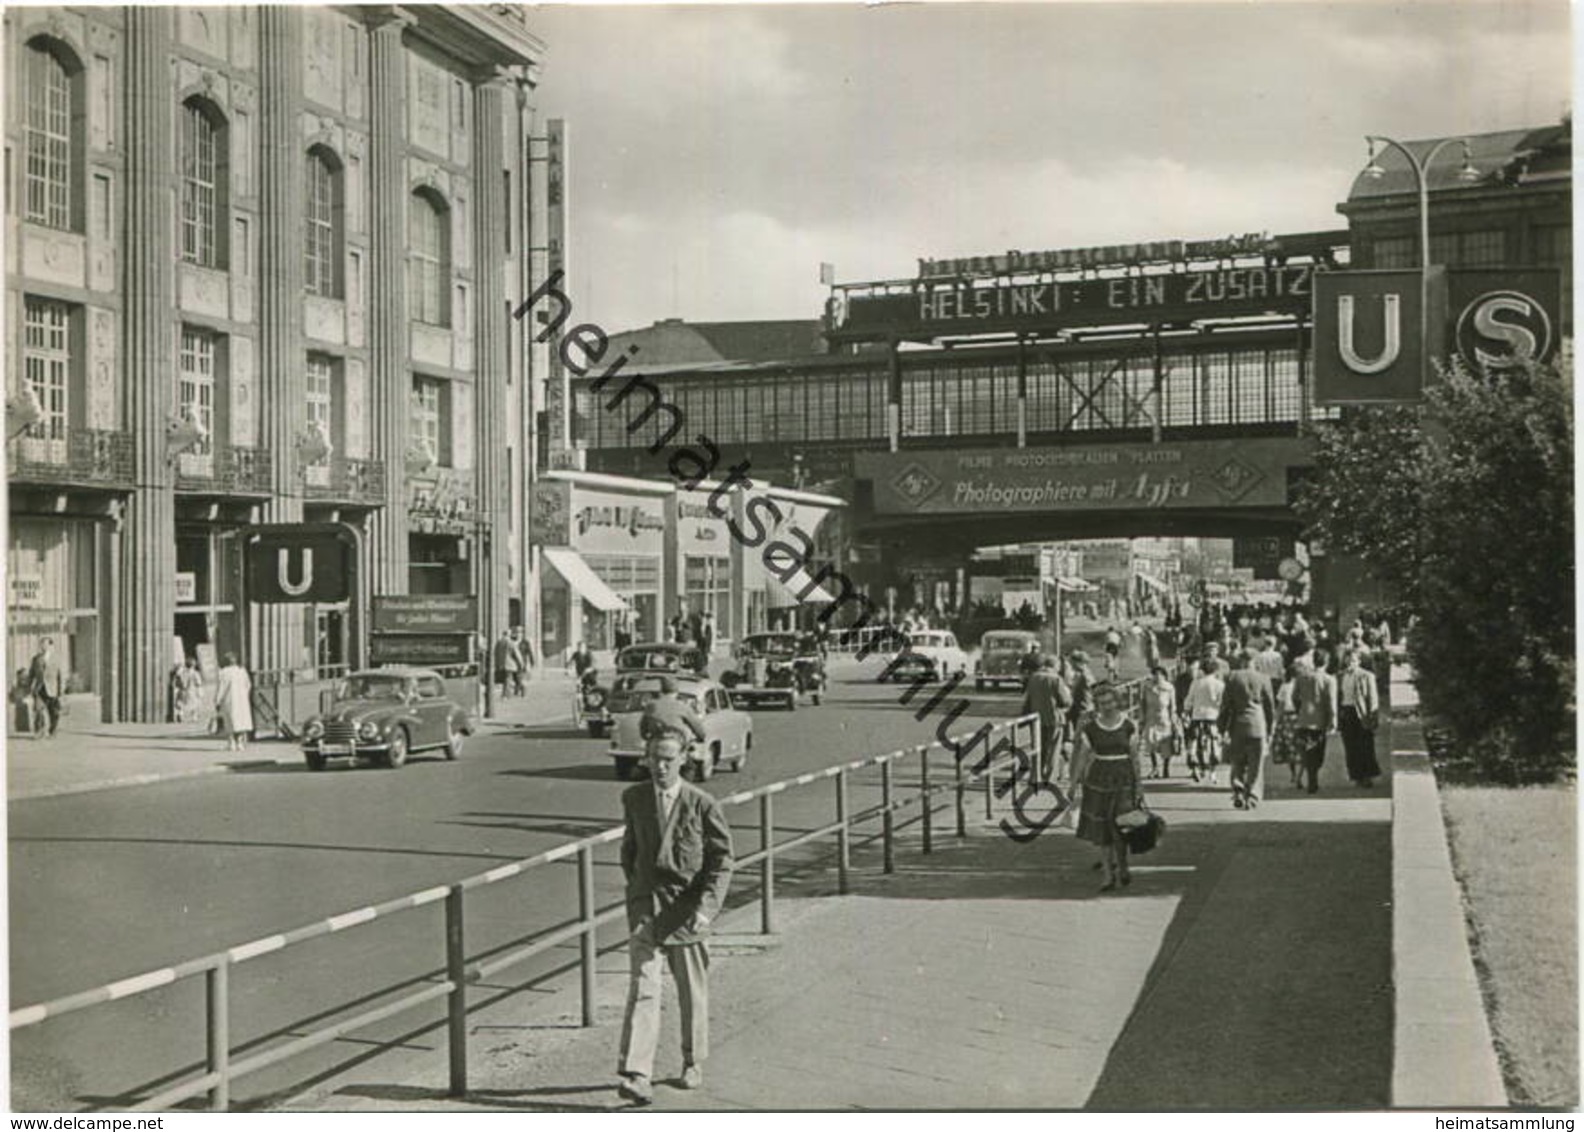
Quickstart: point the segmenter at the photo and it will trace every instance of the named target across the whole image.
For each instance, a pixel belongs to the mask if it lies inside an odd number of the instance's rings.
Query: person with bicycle
[[[1188,717],[1188,763],[1193,781],[1198,782],[1207,777],[1211,785],[1216,785],[1221,741],[1218,726],[1226,686],[1219,672],[1218,657],[1208,652],[1200,662],[1199,673],[1190,686],[1183,708]]]

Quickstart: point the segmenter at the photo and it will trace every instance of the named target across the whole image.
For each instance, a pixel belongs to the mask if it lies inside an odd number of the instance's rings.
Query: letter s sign
[[[1502,369],[1545,359],[1554,345],[1551,319],[1542,303],[1529,295],[1517,290],[1501,290],[1483,293],[1464,306],[1456,326],[1456,346],[1467,364],[1476,371]]]

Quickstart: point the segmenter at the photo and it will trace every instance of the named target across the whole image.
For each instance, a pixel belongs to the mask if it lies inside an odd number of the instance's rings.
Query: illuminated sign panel
[[[833,301],[830,335],[837,338],[898,337],[912,339],[1001,331],[1047,331],[1069,327],[1302,313],[1311,305],[1314,268],[1308,264],[1269,264],[1215,269],[1028,283],[999,278],[943,284],[919,283],[908,293],[854,295],[839,293]]]

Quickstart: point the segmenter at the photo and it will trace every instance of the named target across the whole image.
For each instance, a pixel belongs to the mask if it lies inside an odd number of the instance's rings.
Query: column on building
[[[372,19],[370,82],[371,111],[370,204],[372,250],[370,304],[372,456],[386,465],[384,505],[371,515],[367,547],[373,594],[404,594],[408,592],[407,487],[405,469],[411,382],[408,366],[406,269],[406,142],[407,78],[403,32],[410,19],[391,9],[378,9]]]
[[[260,447],[272,454],[272,496],[263,506],[263,523],[300,523],[303,518],[304,477],[295,453],[296,439],[307,422],[303,297],[305,292],[303,174],[301,128],[302,10],[280,4],[259,7],[261,53],[260,160],[260,360],[259,413]],[[254,666],[265,671],[299,667],[313,660],[303,654],[303,606],[270,604],[258,606],[258,637],[251,659]]]
[[[170,170],[175,167],[174,113],[171,101],[172,8],[133,6],[125,9],[126,54],[124,231],[130,235],[122,248],[125,346],[122,391],[127,426],[136,438],[136,487],[130,495],[122,521],[119,600],[118,670],[114,719],[155,723],[165,718],[167,674],[170,666],[175,575],[175,530],[173,476],[164,441],[175,398],[173,263],[176,259],[171,211]]]
[[[477,497],[481,526],[478,536],[482,628],[486,640],[494,641],[506,624],[511,490],[508,465],[507,390],[509,371],[505,277],[506,221],[504,136],[510,86],[506,72],[492,69],[474,87],[475,251],[476,278],[475,403]]]

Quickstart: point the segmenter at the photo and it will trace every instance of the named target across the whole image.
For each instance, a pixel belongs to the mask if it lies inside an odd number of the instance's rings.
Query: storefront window
[[[725,635],[730,615],[730,559],[690,555],[685,558],[685,595],[690,609],[699,613],[712,612],[715,618],[717,637]]]
[[[51,638],[67,676],[69,692],[100,692],[101,650],[96,578],[95,525],[90,522],[14,519],[9,530],[7,628],[10,671],[25,670],[44,638]]]

